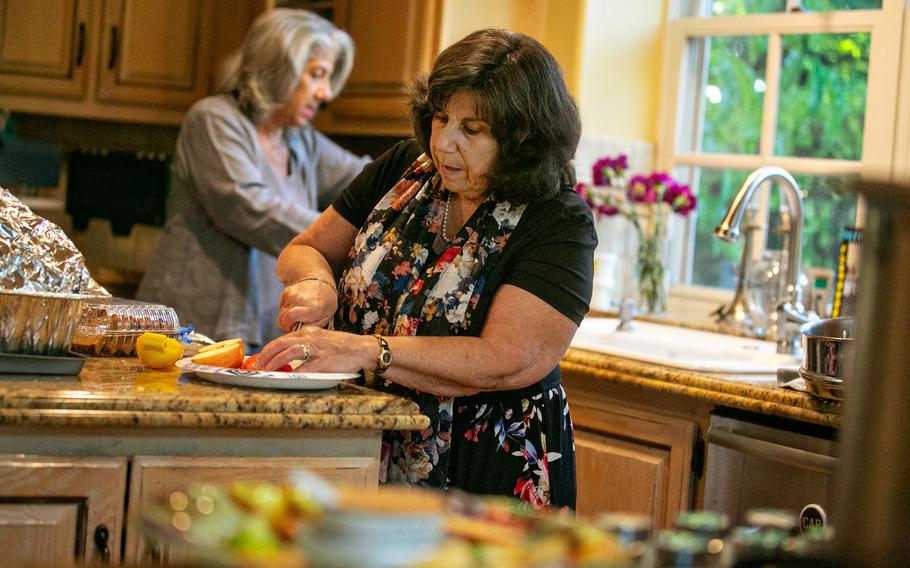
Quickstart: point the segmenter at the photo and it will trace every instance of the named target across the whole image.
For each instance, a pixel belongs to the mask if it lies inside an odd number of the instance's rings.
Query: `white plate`
[[[193,362],[187,357],[176,362],[176,366],[186,373],[192,373],[203,379],[216,383],[255,388],[298,390],[315,390],[332,388],[344,380],[358,378],[358,373],[309,373],[248,370],[201,365]]]

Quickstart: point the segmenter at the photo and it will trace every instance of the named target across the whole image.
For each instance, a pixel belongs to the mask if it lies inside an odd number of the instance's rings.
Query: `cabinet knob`
[[[100,524],[95,529],[93,537],[96,548],[102,561],[109,564],[110,558],[110,550],[108,542],[110,537],[110,532],[105,524]]]

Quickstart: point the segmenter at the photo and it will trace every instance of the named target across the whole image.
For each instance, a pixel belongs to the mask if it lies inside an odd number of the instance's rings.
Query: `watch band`
[[[392,355],[387,340],[379,334],[374,334],[379,344],[380,352],[377,358],[377,365],[373,372],[377,375],[381,375],[388,369],[392,362]]]

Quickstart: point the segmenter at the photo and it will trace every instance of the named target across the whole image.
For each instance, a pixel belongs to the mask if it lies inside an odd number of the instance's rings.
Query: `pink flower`
[[[624,172],[628,167],[627,155],[621,154],[614,158],[606,157],[598,159],[594,164],[592,168],[592,176],[594,185],[603,186],[612,185],[621,178]]]
[[[636,175],[631,178],[627,191],[627,195],[632,202],[641,203],[655,203],[657,200],[657,194],[653,183],[651,177],[647,177],[642,175]]]
[[[690,212],[696,208],[697,202],[696,196],[692,194],[688,185],[674,185],[668,187],[663,196],[663,201],[669,204],[673,211],[683,216],[687,216]]]
[[[670,175],[664,172],[654,172],[649,177],[650,184],[651,186],[657,194],[661,194],[665,192],[668,187],[674,186],[677,184]]]

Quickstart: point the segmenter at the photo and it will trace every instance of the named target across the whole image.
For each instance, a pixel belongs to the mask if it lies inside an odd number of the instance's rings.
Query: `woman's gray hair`
[[[257,125],[275,108],[283,104],[299,83],[307,61],[327,50],[336,54],[335,67],[329,79],[334,97],[341,91],[351,71],[354,57],[354,45],[350,36],[322,17],[305,10],[277,8],[263,13],[252,24],[241,47],[230,56],[224,64],[223,77],[218,90],[223,93],[232,93],[237,97],[241,110]]]

